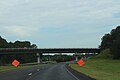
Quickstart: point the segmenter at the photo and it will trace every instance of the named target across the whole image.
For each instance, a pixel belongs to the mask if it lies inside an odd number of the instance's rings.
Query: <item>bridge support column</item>
[[[78,59],[78,55],[76,51],[75,56],[75,60],[77,63]]]
[[[78,56],[76,56],[76,61],[78,61]]]
[[[42,53],[38,53],[36,54],[37,56],[37,63],[42,63]]]
[[[39,53],[35,54],[37,55],[37,63],[40,63],[40,54]]]

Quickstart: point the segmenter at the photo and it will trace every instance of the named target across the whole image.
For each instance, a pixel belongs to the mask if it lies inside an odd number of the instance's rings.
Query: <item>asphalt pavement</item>
[[[78,78],[73,74],[73,73],[69,71],[70,70],[66,68],[66,63],[61,63],[57,64],[52,64],[42,67],[38,66],[36,67],[32,67],[20,69],[6,71],[0,72],[0,80],[82,80]]]

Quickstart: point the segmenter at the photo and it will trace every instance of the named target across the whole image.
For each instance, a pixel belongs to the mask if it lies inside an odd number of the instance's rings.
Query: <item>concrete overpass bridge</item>
[[[6,55],[15,54],[35,54],[36,53],[38,58],[37,59],[38,63],[42,62],[42,58],[41,60],[42,57],[41,57],[43,53],[99,53],[100,51],[100,49],[98,48],[35,48],[37,49],[33,48],[0,48],[0,55],[3,54],[8,54]],[[77,56],[76,59],[77,61]]]
[[[35,48],[37,49],[33,48],[0,48],[0,54],[24,54],[37,53],[99,53],[100,51],[100,49],[98,48]]]

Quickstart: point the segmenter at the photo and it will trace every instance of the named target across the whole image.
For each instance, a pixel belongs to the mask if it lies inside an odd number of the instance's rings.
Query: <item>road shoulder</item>
[[[95,79],[90,77],[84,74],[77,71],[73,69],[67,64],[65,66],[68,71],[77,78],[79,78],[76,80],[80,79],[78,80],[97,80]]]

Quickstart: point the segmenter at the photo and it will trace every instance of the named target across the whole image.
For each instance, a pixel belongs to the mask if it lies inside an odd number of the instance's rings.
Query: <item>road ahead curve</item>
[[[41,67],[24,68],[24,69],[11,70],[2,72],[0,72],[0,80],[77,80],[76,77],[75,77],[69,72],[65,66],[65,63],[61,63],[57,64],[52,64],[47,66]]]

